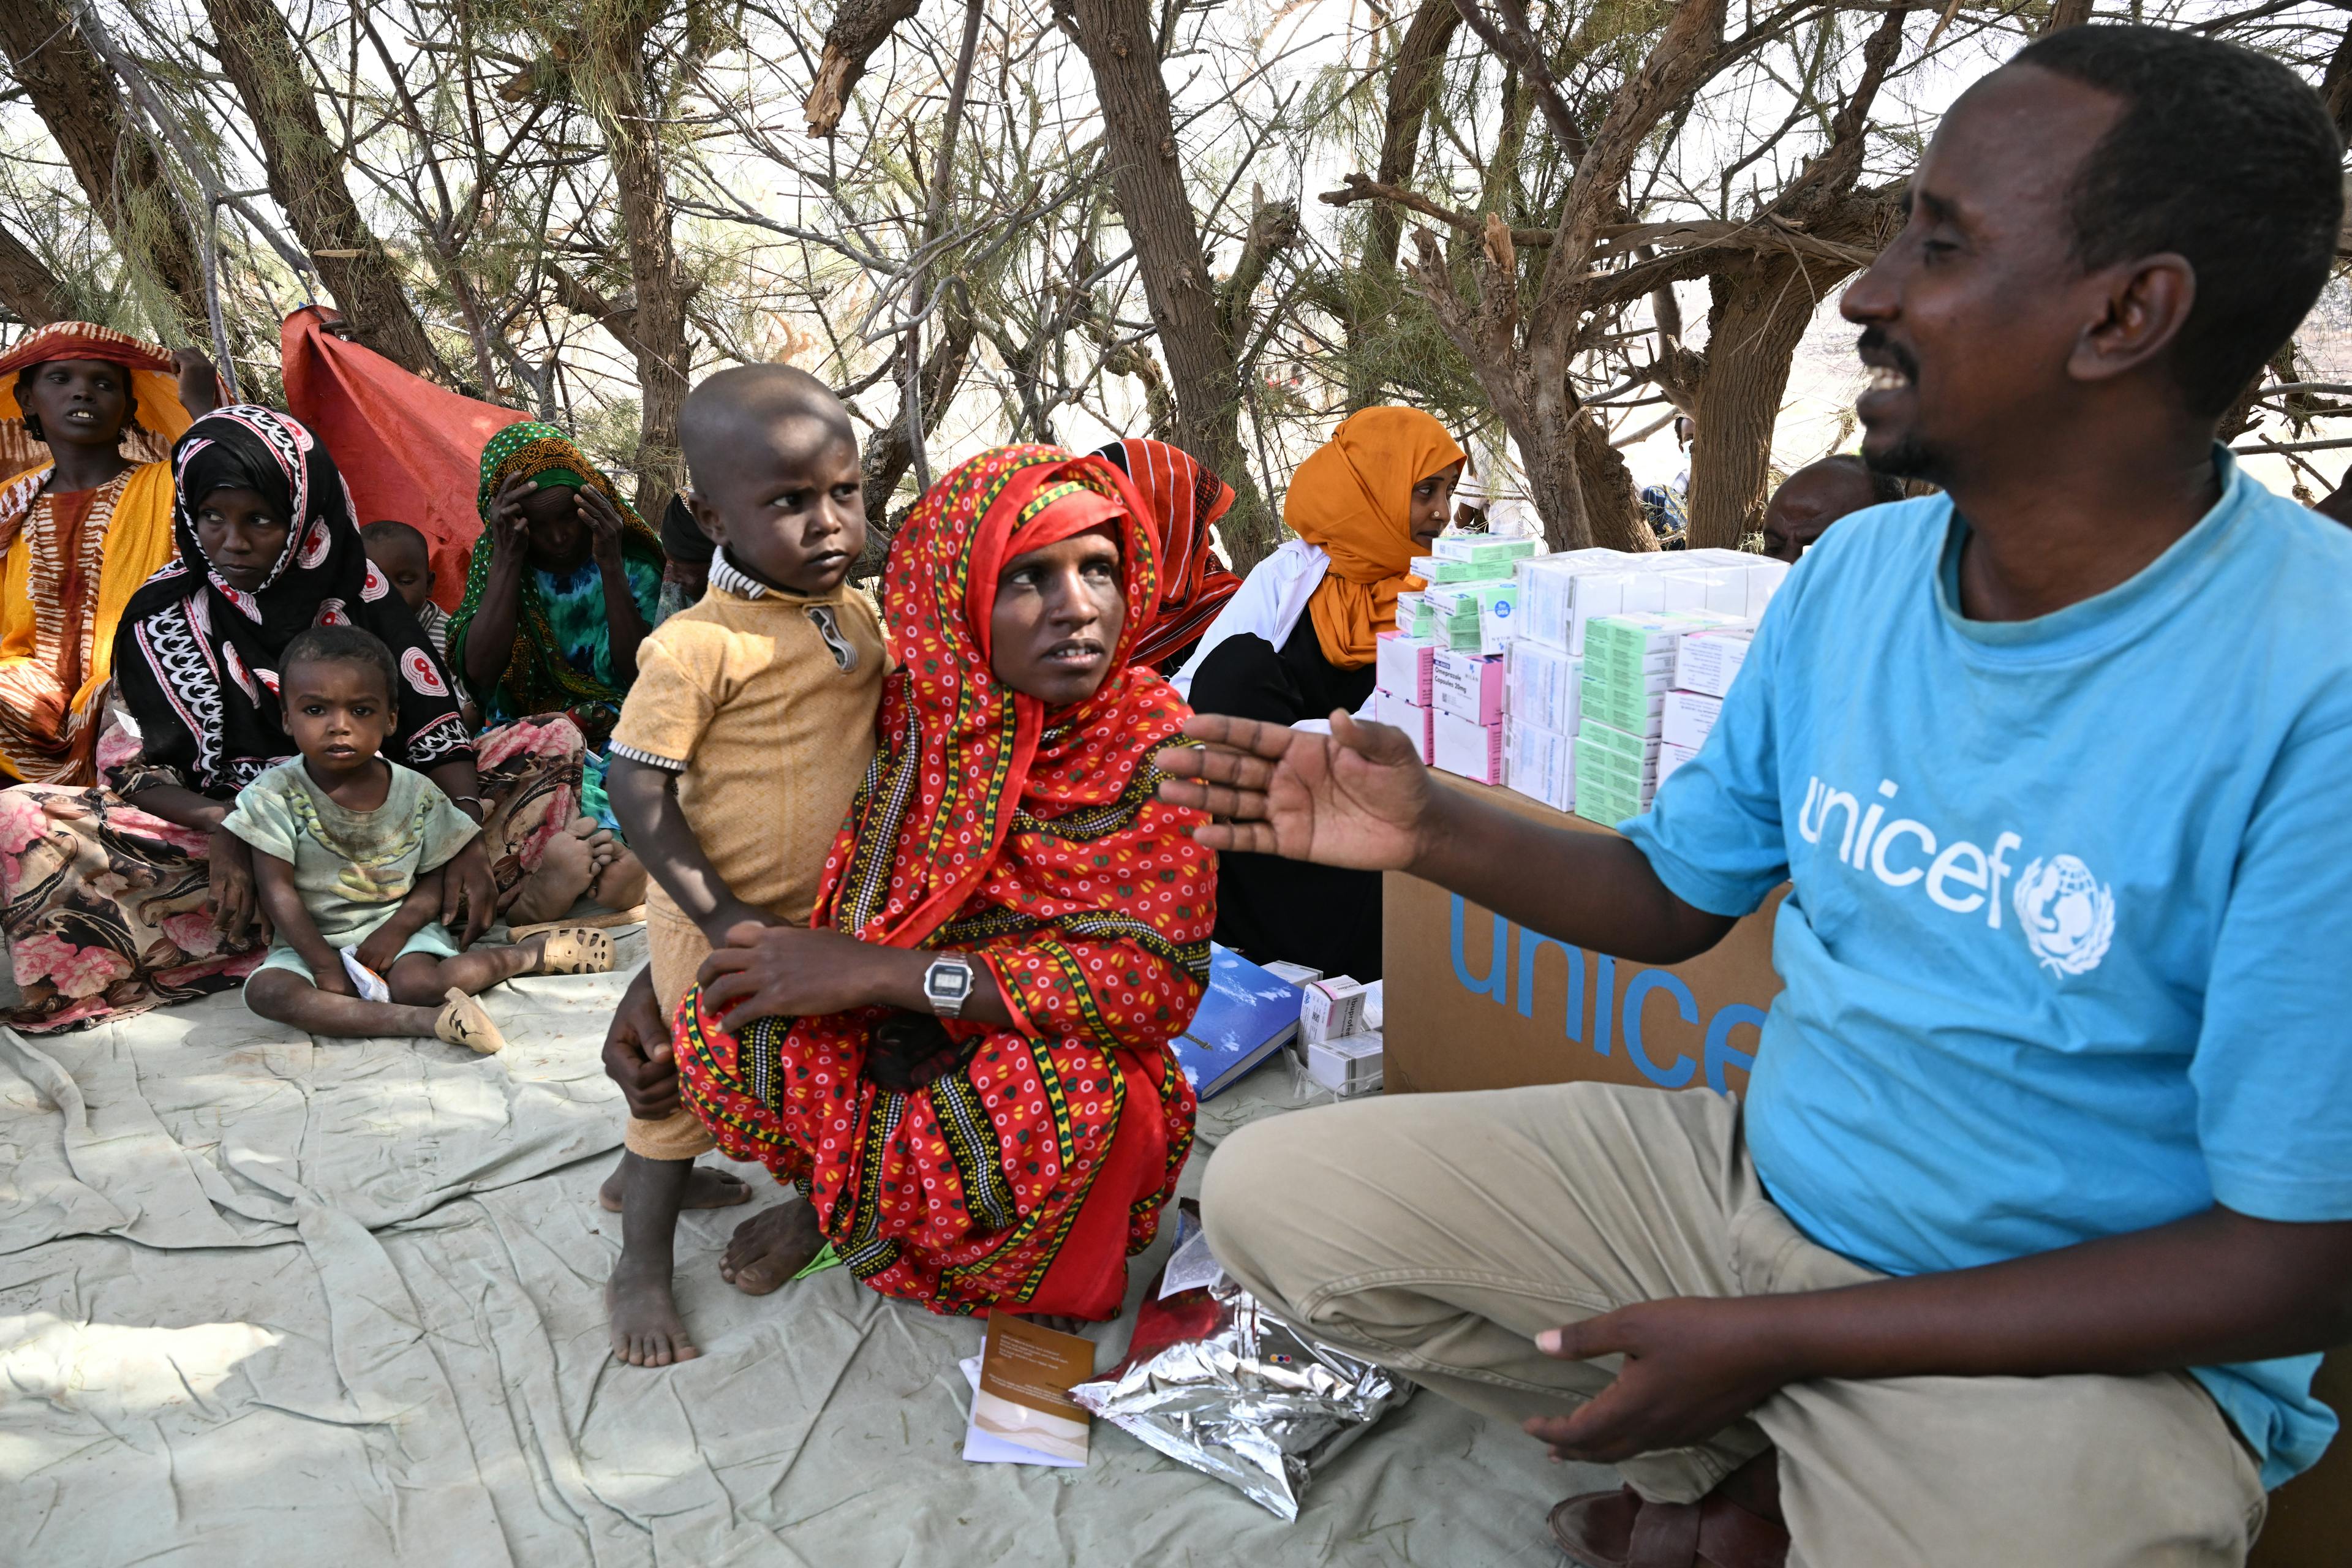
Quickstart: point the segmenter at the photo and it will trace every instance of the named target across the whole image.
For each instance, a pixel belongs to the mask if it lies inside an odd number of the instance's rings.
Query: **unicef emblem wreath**
[[[2110,945],[2114,931],[2115,907],[2111,889],[2098,882],[2083,861],[2074,856],[2061,854],[2045,862],[2038,858],[2028,863],[2014,890],[2014,907],[2030,946],[2040,963],[2062,974],[2079,975],[2096,968]]]

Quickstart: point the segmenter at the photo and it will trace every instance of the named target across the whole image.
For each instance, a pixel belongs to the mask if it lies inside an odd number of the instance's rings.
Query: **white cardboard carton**
[[[1384,1048],[1381,1035],[1360,1032],[1350,1036],[1312,1043],[1307,1048],[1307,1069],[1309,1077],[1321,1087],[1346,1094],[1361,1089],[1381,1078]]]
[[[1581,695],[1582,661],[1559,647],[1521,637],[1506,649],[1506,711],[1511,716],[1560,734],[1573,734],[1579,719]]]
[[[1503,784],[1503,726],[1499,720],[1489,725],[1441,710],[1434,715],[1432,766],[1486,784]]]
[[[1672,773],[1698,754],[1696,747],[1668,743],[1661,746],[1656,768],[1656,785],[1662,787]]]
[[[1727,694],[1751,645],[1752,634],[1726,630],[1697,632],[1682,638],[1677,649],[1675,685],[1677,689],[1719,698]]]
[[[1375,689],[1375,716],[1380,722],[1391,725],[1403,731],[1413,743],[1419,759],[1426,764],[1432,760],[1432,724],[1433,710],[1425,705],[1414,703],[1407,697],[1383,689]]]
[[[1685,748],[1695,752],[1711,730],[1721,710],[1723,698],[1696,692],[1674,689],[1667,694],[1661,720],[1661,737],[1664,744]]]
[[[1309,1045],[1360,1033],[1366,986],[1349,976],[1339,975],[1310,982],[1303,990],[1298,1038]]]
[[[1394,694],[1424,708],[1431,705],[1431,674],[1435,644],[1398,632],[1388,632],[1376,637],[1376,689]]]
[[[1574,750],[1571,737],[1521,720],[1515,713],[1507,723],[1506,752],[1506,787],[1564,813],[1573,811],[1574,787]]]

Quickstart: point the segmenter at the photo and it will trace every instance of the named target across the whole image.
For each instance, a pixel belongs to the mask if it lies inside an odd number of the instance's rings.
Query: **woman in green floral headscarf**
[[[635,673],[638,645],[655,622],[665,558],[657,537],[571,439],[551,424],[529,422],[509,426],[491,440],[483,453],[478,506],[485,526],[473,550],[464,597],[448,627],[447,656],[460,668],[494,724],[542,714],[569,713],[593,749],[604,748]]]

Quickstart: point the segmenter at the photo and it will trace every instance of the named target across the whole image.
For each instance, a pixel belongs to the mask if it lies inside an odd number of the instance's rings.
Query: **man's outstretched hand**
[[[1194,830],[1195,839],[1211,849],[1272,854],[1333,866],[1376,870],[1408,868],[1420,854],[1433,795],[1425,769],[1403,732],[1335,711],[1328,736],[1232,716],[1196,714],[1185,723],[1184,733],[1203,745],[1164,749],[1156,760],[1170,778],[1160,786],[1160,798],[1168,804],[1206,811],[1217,819]]]

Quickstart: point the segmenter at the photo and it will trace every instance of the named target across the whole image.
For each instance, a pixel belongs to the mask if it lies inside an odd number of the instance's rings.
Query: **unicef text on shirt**
[[[1810,845],[1832,844],[1838,862],[1896,889],[1918,886],[1934,904],[1956,915],[1969,916],[1982,910],[1989,929],[2002,930],[2004,903],[2013,910],[2031,954],[2041,966],[2060,976],[2083,974],[2096,967],[2112,941],[2116,916],[2112,891],[2071,853],[2032,858],[2018,871],[2010,856],[2025,843],[2018,833],[2004,830],[1994,837],[1990,852],[1966,838],[1942,843],[1935,830],[1914,817],[1887,816],[1900,786],[1883,778],[1867,807],[1854,794],[1811,778],[1798,821],[1798,835]]]

